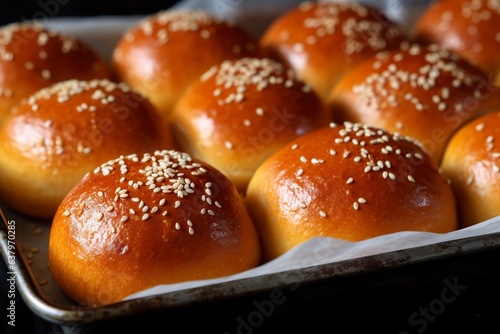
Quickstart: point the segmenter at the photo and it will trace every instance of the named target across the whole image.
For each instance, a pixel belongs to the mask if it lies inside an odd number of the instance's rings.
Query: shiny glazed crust
[[[157,285],[191,280],[212,278],[236,273],[257,266],[260,260],[260,248],[257,235],[241,197],[227,178],[214,168],[183,153],[175,151],[157,151],[151,154],[130,155],[109,161],[88,174],[77,184],[63,201],[54,218],[49,241],[49,265],[55,280],[67,295],[84,305],[95,306],[116,302],[134,293]]]
[[[329,92],[340,78],[363,60],[373,55],[377,52],[397,47],[405,38],[402,30],[396,23],[392,22],[380,11],[374,8],[354,3],[323,3],[306,2],[278,17],[269,27],[260,40],[260,44],[264,50],[277,59],[287,64],[296,71],[301,79],[307,82],[316,90],[320,97],[325,98]]]
[[[441,166],[443,173],[451,180],[451,184],[455,192],[457,199],[461,227],[467,227],[500,215],[500,112],[493,112],[468,123],[458,130],[451,140],[445,152]]]
[[[296,137],[327,125],[331,119],[323,102],[311,88],[296,77],[292,70],[273,60],[265,58],[242,58],[238,60],[228,60],[204,73],[198,81],[181,97],[169,119],[177,139],[178,145],[183,150],[211,164],[228,175],[240,191],[244,191],[255,169],[271,154]]]
[[[261,236],[264,261],[281,255],[295,246],[316,236],[325,236],[351,241],[357,241],[400,231],[425,231],[443,233],[455,230],[457,225],[455,198],[449,184],[426,153],[412,140],[375,128],[359,124],[345,123],[315,131],[298,138],[271,156],[258,168],[249,184],[246,200],[249,211]]]
[[[150,16],[145,19],[125,33],[115,48],[112,58],[113,67],[118,77],[149,98],[163,115],[168,115],[176,101],[188,86],[198,79],[203,72],[227,59],[235,59],[247,56],[260,56],[256,40],[238,26],[211,16],[207,13],[200,11],[174,10],[166,10]]]
[[[64,80],[74,79],[85,80],[110,78],[111,74],[107,65],[91,47],[81,40],[71,36],[45,28],[41,25],[32,23],[14,23],[0,28],[0,79],[0,124],[2,124],[5,117],[10,113],[11,109],[23,99],[43,88]]]
[[[0,131],[0,194],[7,203],[17,210],[29,216],[52,218],[61,200],[83,175],[105,161],[122,154],[139,153],[159,149],[170,149],[174,147],[170,131],[149,101],[123,83],[117,84],[105,79],[97,80],[88,81],[68,80],[50,86],[39,91],[22,102],[6,120]]]
[[[458,54],[490,75],[496,86],[500,86],[500,59],[498,52],[500,45],[500,5],[497,1],[479,0],[443,0],[432,3],[416,23],[413,33],[415,39],[423,42],[440,44]]]
[[[346,75],[331,93],[327,103],[335,121],[340,122],[346,121],[360,122],[412,137],[420,141],[434,160],[439,163],[449,138],[460,126],[469,120],[499,107],[499,92],[484,73],[455,54],[436,44],[402,43],[399,48],[381,53],[366,61]]]

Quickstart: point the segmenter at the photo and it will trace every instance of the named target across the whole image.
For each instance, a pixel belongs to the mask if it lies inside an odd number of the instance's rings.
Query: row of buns
[[[500,102],[494,78],[497,74],[494,42],[480,39],[499,35],[493,23],[500,13],[490,2],[476,0],[442,1],[428,9],[410,37],[378,9],[357,3],[305,2],[277,18],[258,41],[237,25],[198,11],[165,11],[149,16],[122,34],[109,65],[81,41],[33,24],[13,24],[0,30],[0,69],[11,79],[0,86],[0,197],[21,213],[51,220],[49,264],[56,281],[72,299],[93,306],[115,302],[135,292],[159,284],[222,276],[246,270],[271,260],[312,237],[325,236],[354,241],[405,230],[446,233],[499,215],[500,151],[494,148],[500,121]],[[471,55],[447,43],[446,32],[451,40],[480,44]],[[440,23],[445,16],[447,27],[427,22],[433,15]],[[427,30],[434,26],[440,31],[432,36]]]

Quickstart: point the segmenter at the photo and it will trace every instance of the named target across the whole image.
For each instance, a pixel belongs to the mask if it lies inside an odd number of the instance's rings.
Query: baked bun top
[[[425,44],[404,42],[396,49],[379,53],[361,64],[345,76],[331,92],[327,103],[336,122],[350,121],[364,123],[415,138],[423,144],[427,151],[438,164],[447,142],[454,131],[470,119],[495,109],[499,106],[499,92],[485,73],[456,54],[437,44]]]
[[[116,46],[112,56],[113,66],[119,78],[149,97],[162,114],[168,114],[178,98],[191,83],[197,80],[203,72],[227,59],[235,59],[247,56],[256,56],[260,55],[255,39],[240,27],[228,21],[222,20],[203,11],[197,10],[179,10],[169,9],[149,16],[134,26],[125,33]]]
[[[443,0],[433,2],[417,21],[413,31],[413,37],[417,40],[429,43],[438,43],[455,52],[475,65],[491,76],[497,86],[500,86],[500,57],[498,53],[500,46],[500,5],[498,1],[478,0]]]
[[[277,18],[265,32],[260,41],[262,48],[276,58],[296,70],[300,77],[311,85],[321,97],[325,97],[340,78],[361,61],[373,55],[377,52],[396,47],[404,40],[405,36],[399,25],[389,20],[382,11],[370,6],[356,3],[332,2],[303,2],[302,4],[288,11]]]
[[[86,175],[65,197],[54,218],[50,232],[49,251],[50,268],[58,284],[71,298],[84,304],[94,306],[116,302],[133,293],[158,285],[198,279],[206,279],[228,275],[252,268],[260,263],[260,250],[258,237],[241,198],[234,187],[225,176],[209,165],[191,157],[186,153],[170,150],[163,150],[150,153],[122,156],[104,163]]]
[[[357,241],[398,231],[426,231],[442,233],[451,231],[457,228],[455,199],[446,178],[440,173],[436,165],[413,139],[362,124],[346,122],[342,125],[332,125],[299,137],[271,156],[258,168],[250,182],[246,198],[249,210],[263,240],[263,251],[267,260],[280,255],[302,242],[316,236],[326,236],[352,241]]]
[[[115,83],[105,79],[95,79],[89,81],[67,80],[42,89],[21,102],[7,118],[0,132],[0,194],[13,206],[30,215],[52,217],[60,201],[73,185],[88,171],[111,158],[121,154],[138,153],[174,147],[172,136],[166,123],[161,119],[156,110],[146,98],[123,83]]]
[[[500,215],[500,112],[496,111],[477,118],[462,126],[451,139],[444,154],[441,168],[444,174],[451,180],[451,184],[454,189],[459,205],[459,219],[462,227],[467,227]]]
[[[191,86],[177,103],[169,119],[180,147],[185,151],[213,165],[228,175],[240,190],[244,191],[250,178],[257,167],[265,158],[287,143],[292,139],[328,124],[331,118],[324,104],[310,86],[298,79],[293,70],[287,68],[277,61],[265,58],[242,58],[237,60],[227,60],[205,72],[198,81]]]
[[[110,78],[111,73],[105,61],[87,44],[78,38],[46,28],[42,24],[30,23],[13,23],[0,28],[0,124],[13,107],[23,99],[43,88],[58,82],[73,79],[85,80]]]

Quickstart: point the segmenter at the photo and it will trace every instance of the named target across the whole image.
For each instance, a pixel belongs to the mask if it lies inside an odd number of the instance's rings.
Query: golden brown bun
[[[186,91],[175,107],[169,119],[179,147],[184,151],[211,164],[226,174],[240,191],[244,191],[254,171],[264,159],[293,139],[297,137],[327,124],[331,119],[325,105],[311,88],[296,78],[292,70],[273,60],[265,58],[244,58],[237,60],[228,60],[204,73],[202,77]]]
[[[378,127],[412,137],[420,141],[434,160],[439,164],[447,142],[457,128],[472,118],[495,109],[499,106],[498,92],[485,74],[455,54],[435,44],[429,45],[405,42],[397,49],[381,53],[361,64],[346,75],[330,94],[327,103],[335,121],[339,123],[344,121],[359,122]]]
[[[77,79],[84,80],[110,78],[110,72],[107,65],[91,47],[81,40],[46,28],[38,24],[26,23],[14,23],[0,28],[0,125],[11,109],[24,98],[43,88],[58,82],[71,79]]]
[[[459,209],[459,216],[461,227],[467,227],[500,215],[500,112],[494,112],[471,121],[460,128],[450,141],[446,149],[441,166],[443,173],[451,180],[451,184],[455,192]]]
[[[51,227],[48,252],[50,269],[57,283],[68,296],[80,303],[91,306],[97,306],[116,302],[136,292],[158,285],[193,280],[213,278],[240,272],[258,266],[260,259],[260,248],[258,236],[241,197],[227,178],[213,167],[184,153],[164,150],[149,154],[121,157],[104,164],[83,178],[64,199],[55,216]]]
[[[61,200],[83,175],[100,164],[118,155],[173,147],[173,141],[166,125],[162,125],[160,116],[148,100],[124,84],[115,84],[105,79],[99,80],[87,81],[69,80],[44,88],[20,103],[9,116],[0,130],[0,196],[15,209],[27,215],[49,218],[53,216]]]
[[[346,123],[324,128],[302,136],[268,158],[257,170],[249,185],[246,199],[249,211],[261,237],[264,261],[270,260],[286,252],[295,246],[316,236],[325,236],[351,241],[356,241],[400,231],[424,231],[440,233],[450,232],[457,228],[455,199],[450,186],[424,151],[412,140],[375,128],[359,124]]]
[[[423,42],[440,44],[458,54],[480,68],[491,76],[492,81],[498,86],[500,85],[500,56],[498,52],[500,45],[500,9],[498,1],[478,0],[442,0],[433,2],[416,23],[413,33],[415,39]]]
[[[311,85],[323,99],[329,92],[339,79],[363,60],[379,51],[397,47],[404,38],[402,30],[396,23],[392,22],[378,9],[355,3],[323,3],[305,2],[283,14],[274,21],[265,32],[260,41],[261,47],[279,60],[294,68],[300,77]]]
[[[167,115],[179,97],[190,84],[198,79],[203,72],[227,59],[234,59],[247,56],[255,56],[260,55],[256,41],[240,27],[228,22],[223,21],[204,12],[195,10],[166,10],[150,16],[145,19],[125,33],[115,48],[112,58],[113,66],[119,78],[147,96],[163,115]]]

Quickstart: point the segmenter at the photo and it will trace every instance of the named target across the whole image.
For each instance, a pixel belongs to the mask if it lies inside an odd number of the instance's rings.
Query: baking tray
[[[0,230],[1,252],[9,271],[16,274],[17,289],[30,309],[37,315],[48,321],[61,326],[67,333],[104,333],[111,329],[123,331],[140,325],[141,330],[145,330],[145,324],[153,326],[168,323],[169,333],[206,332],[211,328],[224,328],[226,333],[235,332],[244,324],[252,323],[250,316],[269,310],[269,301],[280,301],[286,296],[290,297],[272,315],[277,319],[289,313],[319,305],[323,302],[341,300],[357,294],[371,293],[375,290],[386,293],[394,289],[408,289],[414,286],[424,285],[426,280],[433,281],[460,276],[461,283],[467,273],[478,274],[482,271],[498,268],[498,254],[500,250],[500,233],[492,233],[367,256],[291,270],[285,270],[271,274],[250,277],[243,279],[191,288],[127,300],[100,307],[87,307],[79,305],[66,298],[54,282],[47,267],[46,245],[48,240],[50,225],[48,221],[36,221],[22,216],[0,204],[2,208]],[[15,247],[9,247],[9,234],[7,226],[15,220]],[[497,256],[490,256],[490,264],[485,263],[488,252],[496,251]],[[472,260],[467,263],[467,256],[478,256],[482,261]],[[425,265],[424,269],[418,269],[418,265]]]
[[[497,260],[500,246],[500,216],[464,232],[442,237],[430,234],[412,235],[399,233],[380,240],[370,247],[370,242],[346,243],[333,247],[322,239],[315,240],[318,251],[350,251],[352,255],[321,259],[307,252],[299,266],[278,265],[274,270],[255,271],[234,279],[194,282],[194,284],[176,285],[169,289],[152,290],[117,303],[100,307],[84,307],[67,298],[54,281],[48,268],[47,248],[51,222],[27,217],[19,214],[0,201],[0,251],[9,271],[15,274],[17,291],[31,310],[38,316],[61,327],[65,333],[107,333],[110,329],[129,332],[136,327],[144,332],[145,324],[168,324],[168,333],[207,332],[209,328],[227,333],[241,332],[254,333],[260,325],[260,319],[275,319],[281,331],[285,324],[294,324],[294,315],[321,311],[316,306],[329,303],[331,312],[339,309],[332,305],[339,302],[343,305],[356,294],[384,293],[432,283],[459,276],[466,277],[471,273],[482,274],[498,268]],[[107,59],[120,34],[129,26],[138,21],[141,17],[104,17],[84,19],[66,18],[48,20],[47,25],[80,37],[90,43]],[[206,9],[219,16],[237,19],[257,36],[267,24],[287,6],[293,6],[295,1],[277,1],[265,7],[266,15],[259,15],[259,2],[220,1],[183,1],[178,7]],[[400,1],[367,1],[363,2],[381,5],[394,20],[407,25],[411,24],[428,2]],[[261,17],[258,25],[251,24],[255,17]],[[15,224],[15,235],[7,228]],[[300,254],[291,253],[289,260]]]

